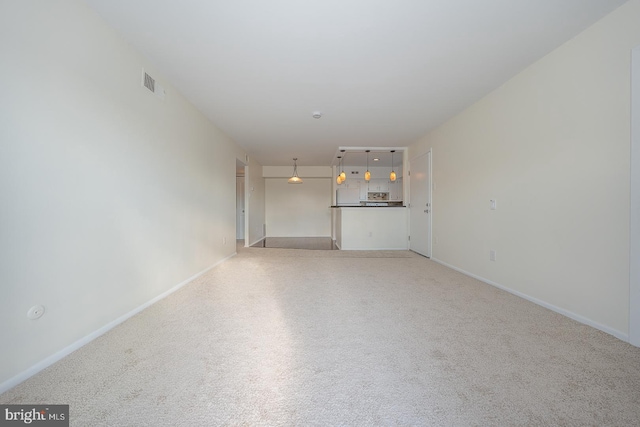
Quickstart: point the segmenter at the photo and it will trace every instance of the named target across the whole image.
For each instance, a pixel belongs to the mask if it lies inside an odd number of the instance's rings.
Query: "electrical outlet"
[[[490,261],[496,261],[496,251],[494,250],[490,250],[489,257]]]
[[[226,237],[223,237],[222,240],[223,245],[226,244]]]
[[[490,202],[490,209],[492,210],[496,210],[496,201],[495,199],[491,199]]]

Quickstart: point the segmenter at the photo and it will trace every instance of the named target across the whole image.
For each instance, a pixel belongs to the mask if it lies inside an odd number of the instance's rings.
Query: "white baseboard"
[[[518,291],[509,288],[451,265],[436,258],[431,257],[431,260],[440,264],[485,283],[527,300],[548,309],[584,324],[600,330],[626,342],[629,342],[629,338],[628,334],[598,323],[592,320],[562,308],[553,305]]]
[[[339,249],[343,250],[358,251],[406,251],[409,249],[407,248],[403,248],[393,247],[383,248],[385,247],[380,248],[376,247],[377,248],[364,248],[360,247],[348,248],[350,247],[343,248],[339,247]]]
[[[267,238],[332,238],[332,236],[330,235],[305,235],[303,236],[266,236],[262,239]]]
[[[204,274],[213,268],[236,255],[235,251],[233,254],[219,261],[171,288],[147,302],[127,313],[110,322],[104,326],[76,341],[70,345],[55,353],[15,376],[0,384],[0,394],[7,391],[48,367],[117,326],[155,303],[163,299]]]

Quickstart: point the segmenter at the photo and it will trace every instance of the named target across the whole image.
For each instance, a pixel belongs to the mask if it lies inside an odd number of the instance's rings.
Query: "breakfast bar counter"
[[[334,225],[334,237],[337,247],[343,250],[408,250],[408,209],[404,206],[332,206]]]

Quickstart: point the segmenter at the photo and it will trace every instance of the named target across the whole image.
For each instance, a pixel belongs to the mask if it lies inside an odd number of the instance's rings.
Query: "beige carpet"
[[[377,253],[248,248],[194,282],[0,397],[0,403],[51,403],[70,404],[72,426],[204,426],[227,425],[266,426],[388,425],[517,426],[521,425],[640,426],[640,350],[617,339],[408,252]]]

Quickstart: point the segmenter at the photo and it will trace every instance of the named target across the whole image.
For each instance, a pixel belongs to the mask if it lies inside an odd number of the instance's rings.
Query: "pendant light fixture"
[[[390,181],[395,182],[397,177],[395,172],[393,168],[393,157],[395,150],[391,150],[392,160],[391,164],[392,170],[390,174]]]
[[[366,171],[364,175],[364,178],[366,182],[369,182],[371,178],[371,174],[368,168],[368,162],[370,150],[366,150],[367,160],[367,167]]]
[[[342,169],[342,173],[341,171],[340,176],[343,182],[346,180],[346,172],[345,174],[343,167]],[[343,161],[346,156],[345,150],[341,150],[342,153],[344,153],[343,156]]]
[[[339,185],[343,183],[343,181],[341,173],[339,172],[336,179],[336,183]],[[341,169],[342,157],[340,156],[336,157],[339,159],[338,171],[342,170]]]
[[[303,183],[303,180],[298,176],[297,169],[297,158],[293,158],[294,162],[294,166],[293,173],[292,177],[288,179],[288,183],[293,184],[299,184]]]

